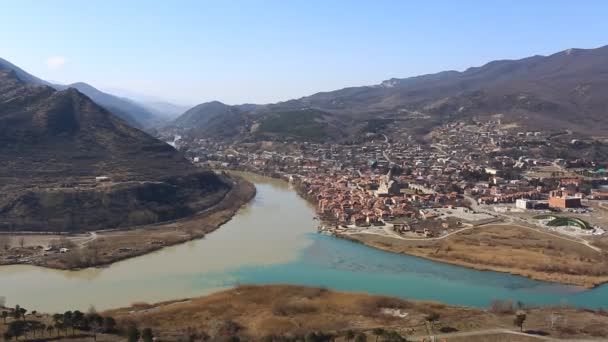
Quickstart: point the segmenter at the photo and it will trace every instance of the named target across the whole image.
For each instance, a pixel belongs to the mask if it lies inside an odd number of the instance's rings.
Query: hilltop
[[[13,71],[16,77],[23,82],[32,85],[48,86],[60,91],[72,88],[76,89],[110,112],[125,120],[129,125],[139,128],[147,128],[160,120],[161,112],[150,109],[143,105],[129,99],[117,96],[101,91],[94,87],[84,82],[78,82],[68,85],[51,83],[32,75],[15,65],[6,60],[0,58],[0,69],[7,71]]]
[[[83,82],[78,82],[67,85],[54,85],[52,86],[58,90],[65,90],[71,88],[77,89],[80,92],[90,98],[95,102],[106,109],[129,123],[131,126],[139,128],[146,128],[153,124],[158,119],[157,115],[143,106],[133,101],[103,92],[88,84]]]

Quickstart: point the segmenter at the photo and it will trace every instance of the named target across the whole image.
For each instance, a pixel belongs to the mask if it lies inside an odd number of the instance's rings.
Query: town
[[[601,162],[543,157],[536,150],[549,139],[546,132],[512,132],[497,119],[484,122],[447,124],[432,132],[427,146],[410,138],[391,140],[387,135],[370,133],[357,145],[301,143],[296,142],[255,144],[224,143],[203,139],[186,142],[179,137],[171,142],[186,148],[194,163],[210,167],[246,170],[282,178],[292,183],[302,195],[316,205],[322,224],[319,230],[329,233],[367,233],[426,238],[447,235],[459,229],[500,221],[509,220],[572,235],[602,235],[608,219],[603,212],[608,212],[608,179]],[[570,144],[577,144],[576,139],[570,139]]]

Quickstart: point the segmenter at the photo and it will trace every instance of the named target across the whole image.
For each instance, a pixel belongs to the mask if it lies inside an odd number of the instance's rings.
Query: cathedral
[[[391,168],[388,173],[381,178],[378,190],[376,192],[376,197],[382,197],[400,195],[400,184],[393,179],[393,169]]]

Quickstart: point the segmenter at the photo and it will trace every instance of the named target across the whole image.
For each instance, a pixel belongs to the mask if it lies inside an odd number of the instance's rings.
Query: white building
[[[517,199],[515,204],[516,208],[525,209],[530,209],[532,208],[532,204],[530,200],[526,199]]]

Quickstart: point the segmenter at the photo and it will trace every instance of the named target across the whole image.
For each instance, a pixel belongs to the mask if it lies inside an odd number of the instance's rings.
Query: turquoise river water
[[[608,286],[602,286],[589,290],[577,287],[547,283],[502,273],[471,270],[414,257],[383,252],[354,243],[315,233],[318,222],[313,219],[314,209],[282,181],[246,174],[247,178],[256,184],[259,193],[253,201],[241,209],[232,220],[203,239],[164,249],[157,252],[117,263],[105,268],[94,268],[77,271],[59,271],[30,266],[0,266],[0,297],[5,297],[8,306],[17,304],[40,311],[84,310],[92,305],[99,309],[125,306],[135,302],[152,302],[203,295],[239,284],[288,283],[328,287],[333,289],[374,293],[424,300],[432,300],[461,305],[485,307],[494,299],[507,299],[537,304],[568,304],[593,308],[608,307]]]

